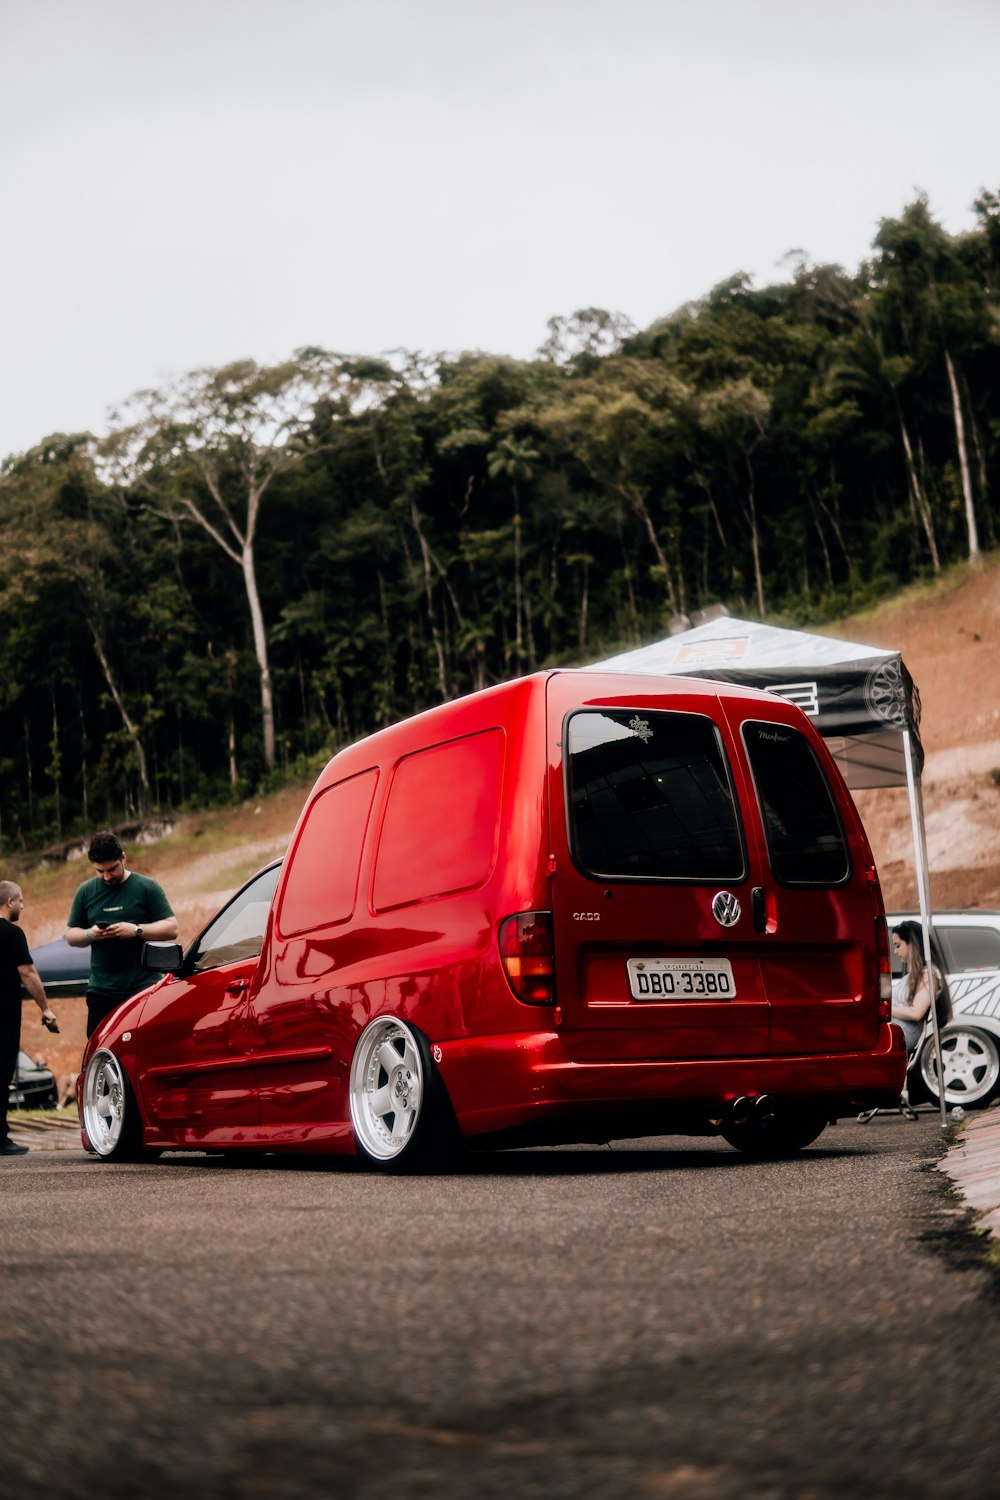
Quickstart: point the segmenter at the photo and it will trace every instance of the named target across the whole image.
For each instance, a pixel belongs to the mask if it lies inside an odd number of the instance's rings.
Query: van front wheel
[[[137,1103],[124,1066],[109,1049],[97,1049],[88,1063],[83,1082],[83,1126],[91,1149],[101,1160],[135,1162],[158,1153],[147,1153],[142,1146],[142,1130]]]
[[[789,1157],[815,1141],[829,1122],[828,1113],[797,1112],[764,1119],[752,1119],[739,1123],[728,1123],[723,1126],[721,1132],[725,1140],[744,1155],[761,1160]]]
[[[440,1164],[452,1136],[450,1112],[442,1084],[434,1067],[427,1040],[420,1031],[393,1017],[380,1017],[368,1024],[357,1040],[350,1073],[350,1109],[358,1152],[372,1166],[385,1171],[403,1171]]]

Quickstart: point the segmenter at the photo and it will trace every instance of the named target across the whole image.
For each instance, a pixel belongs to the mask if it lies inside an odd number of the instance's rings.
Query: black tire
[[[816,1140],[829,1122],[829,1114],[812,1111],[797,1111],[760,1119],[751,1119],[742,1123],[730,1123],[723,1125],[721,1132],[727,1142],[746,1156],[760,1160],[785,1158],[792,1156]]]
[[[425,1035],[413,1026],[392,1016],[382,1016],[369,1023],[358,1037],[352,1061],[349,1089],[350,1107],[358,1155],[374,1170],[387,1173],[442,1170],[453,1166],[460,1151],[461,1137]]]
[[[83,1124],[91,1152],[101,1160],[112,1162],[131,1162],[153,1158],[160,1153],[145,1150],[142,1143],[142,1124],[138,1105],[125,1068],[110,1050],[99,1047],[88,1063],[83,1082]]]
[[[960,1023],[951,1023],[941,1034],[942,1053],[944,1058],[945,1102],[948,1107],[960,1106],[966,1109],[982,1109],[1000,1094],[1000,1042],[993,1033]],[[935,1105],[939,1105],[939,1092],[934,1042],[931,1036],[921,1048],[918,1065],[921,1084],[926,1095]]]

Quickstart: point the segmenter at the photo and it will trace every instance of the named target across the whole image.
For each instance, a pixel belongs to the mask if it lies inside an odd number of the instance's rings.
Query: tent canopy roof
[[[795,703],[809,715],[834,755],[851,788],[906,784],[902,736],[908,730],[917,767],[923,761],[918,732],[920,712],[919,695],[899,652],[723,616],[662,640],[593,664],[589,668],[656,675],[691,675],[768,690]]]

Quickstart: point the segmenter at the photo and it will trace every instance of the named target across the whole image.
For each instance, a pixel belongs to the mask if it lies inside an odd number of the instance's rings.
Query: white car
[[[932,929],[943,954],[953,1006],[953,1019],[941,1033],[946,1105],[982,1109],[1000,1094],[1000,912],[988,910],[935,911]],[[912,1103],[926,1097],[938,1104],[938,1087],[931,1025],[929,1019],[907,1081]],[[903,920],[920,921],[919,913],[905,912],[888,915],[890,931]],[[894,976],[900,972],[894,956]]]

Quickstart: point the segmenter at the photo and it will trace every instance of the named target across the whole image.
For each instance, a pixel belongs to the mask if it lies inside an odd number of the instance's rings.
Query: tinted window
[[[363,843],[379,773],[372,769],[325,788],[312,803],[290,859],[288,876],[283,888],[278,923],[282,934],[287,936],[347,921],[354,913]]]
[[[935,924],[935,931],[949,960],[949,970],[956,973],[976,969],[1000,969],[1000,933],[989,927],[952,927]]]
[[[199,939],[194,951],[193,971],[198,972],[257,956],[261,950],[269,909],[280,869],[277,865],[253,879],[214,920]]]
[[[497,849],[504,746],[503,731],[495,729],[422,750],[401,760],[393,778],[379,841],[374,886],[374,907],[381,911],[482,885],[492,871]]]
[[[649,878],[705,881],[742,879],[745,869],[741,832],[723,750],[714,723],[702,715],[623,709],[572,713],[567,727],[570,839],[576,861],[583,870],[600,877]]]
[[[831,789],[807,739],[793,727],[771,723],[746,723],[742,728],[766,835],[772,871],[779,883],[830,885],[845,881],[850,871],[849,855]]]

